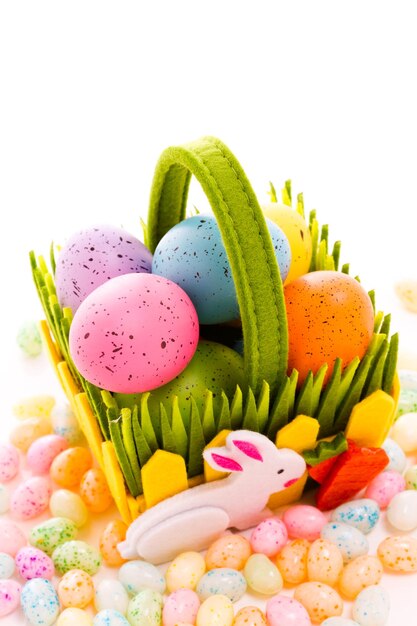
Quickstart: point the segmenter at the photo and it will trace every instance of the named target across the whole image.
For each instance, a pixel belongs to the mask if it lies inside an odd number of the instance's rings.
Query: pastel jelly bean
[[[120,613],[119,611],[111,609],[104,609],[95,615],[93,622],[93,626],[131,626],[125,616]]]
[[[15,571],[15,561],[13,557],[6,553],[0,553],[0,579],[7,579],[12,577]]]
[[[77,608],[65,608],[60,614],[56,623],[56,626],[92,626],[93,622],[91,616],[85,611],[81,609]]]
[[[64,450],[68,448],[68,442],[64,438],[54,434],[48,434],[41,437],[33,442],[28,449],[26,460],[28,466],[34,474],[46,474],[50,469],[52,462],[56,456]]]
[[[397,407],[397,416],[408,413],[417,412],[417,390],[413,389],[401,389]]]
[[[54,517],[59,517],[69,519],[79,528],[85,525],[88,520],[89,516],[86,505],[78,494],[66,489],[59,489],[54,491],[50,499],[49,506],[51,512]]]
[[[119,580],[125,588],[128,594],[132,596],[147,588],[156,591],[161,594],[165,593],[166,586],[166,582],[160,571],[155,565],[139,560],[132,560],[122,565],[119,570],[118,575]]]
[[[236,614],[234,619],[233,626],[267,626],[266,616],[264,614],[258,607],[249,605],[242,608]],[[274,625],[270,622],[271,626]],[[174,626],[173,624],[169,626]]]
[[[52,427],[49,419],[47,419],[40,417],[27,418],[26,420],[13,428],[10,433],[10,442],[21,451],[25,453],[36,439],[52,432]]]
[[[126,614],[129,601],[129,596],[124,586],[120,581],[112,579],[103,579],[98,584],[95,591],[95,599],[94,601],[97,612],[106,609],[112,609],[118,611],[124,615]]]
[[[354,599],[365,587],[378,584],[382,578],[383,568],[380,559],[374,556],[368,555],[362,555],[351,561],[344,567],[339,580],[339,588],[344,597],[350,599]]]
[[[63,451],[57,455],[51,464],[50,473],[51,477],[56,484],[65,488],[69,488],[78,487],[85,472],[92,467],[92,456],[88,449],[80,446],[76,446]]]
[[[227,596],[233,603],[241,598],[246,591],[247,585],[245,578],[240,571],[227,568],[217,568],[205,573],[198,582],[196,589],[197,594],[202,601],[208,598],[210,595],[219,594]]]
[[[335,509],[334,510],[331,515],[331,520],[337,522],[342,522],[355,527],[364,534],[368,534],[376,525],[380,516],[380,511],[378,503],[374,500],[370,498],[363,498],[344,503]]]
[[[53,408],[51,412],[51,422],[54,433],[66,439],[70,446],[74,446],[80,443],[83,437],[82,432],[79,426],[77,419],[68,403],[58,403]]]
[[[313,541],[320,537],[321,530],[328,520],[324,513],[315,507],[308,505],[303,505],[299,504],[291,507],[286,510],[283,515],[283,521],[288,531],[289,538],[298,538],[305,539],[309,541]]]
[[[168,593],[181,588],[187,588],[195,590],[198,581],[202,577],[206,570],[205,560],[199,552],[188,551],[180,554],[172,561],[167,570],[165,575]]]
[[[391,438],[396,441],[405,453],[408,453],[417,450],[417,412],[409,412],[401,415],[394,424],[391,430]]]
[[[294,599],[301,603],[307,611],[312,622],[315,623],[320,623],[326,619],[333,616],[340,616],[343,611],[343,603],[341,598],[337,591],[328,585],[318,582],[306,582],[298,586],[295,590],[294,595]]]
[[[206,564],[208,570],[223,567],[227,567],[232,569],[241,570],[244,566],[251,553],[251,547],[249,541],[241,535],[229,533],[218,538],[215,542],[211,544],[207,551],[205,556]]]
[[[55,572],[53,563],[50,557],[40,550],[31,546],[25,546],[19,550],[15,558],[16,566],[21,577],[26,580],[30,580],[36,578],[52,579]]]
[[[276,557],[275,562],[282,576],[284,581],[290,584],[299,584],[307,580],[307,558],[310,545],[310,542],[304,539],[296,539],[287,543]]]
[[[28,321],[21,325],[18,331],[16,339],[19,347],[28,357],[36,357],[42,352],[42,342],[37,322]]]
[[[81,497],[89,510],[94,513],[101,513],[107,510],[112,505],[113,501],[104,473],[100,468],[91,468],[82,476],[79,488],[79,492]]]
[[[397,529],[403,531],[410,531],[417,528],[417,491],[413,490],[405,490],[395,495],[391,500],[388,506],[386,514],[387,519],[392,526]]]
[[[234,617],[233,605],[227,596],[215,595],[206,599],[200,606],[197,615],[196,622],[196,626],[232,626]]]
[[[262,554],[252,554],[246,563],[243,571],[248,585],[253,591],[266,595],[273,595],[278,593],[282,590],[283,584],[283,580],[279,570],[276,566],[269,558]]]
[[[341,617],[331,617],[323,621],[321,626],[360,626],[357,622],[347,618]]]
[[[2,484],[0,484],[0,514],[2,514],[8,511],[9,510],[10,502],[10,497],[9,492],[6,486]]]
[[[411,465],[407,470],[404,475],[404,478],[406,482],[406,489],[413,489],[417,490],[417,465]]]
[[[362,626],[384,626],[389,616],[390,603],[388,594],[384,588],[378,585],[373,585],[362,590],[354,601],[352,609],[353,618]]]
[[[36,395],[24,398],[23,398],[13,405],[12,409],[14,416],[19,419],[26,420],[29,418],[37,417],[44,418],[49,418],[52,409],[55,403],[54,397],[47,395]]]
[[[311,545],[308,552],[307,567],[308,579],[311,581],[322,582],[331,586],[335,585],[343,568],[343,557],[338,547],[332,543],[323,539],[316,539]]]
[[[252,532],[250,538],[250,542],[253,552],[262,553],[268,556],[276,555],[286,543],[288,538],[288,533],[284,522],[277,517],[271,517],[259,523],[257,527]]]
[[[7,482],[13,479],[17,474],[19,470],[19,462],[20,464],[19,454],[17,450],[13,445],[7,444],[0,444],[0,482]]]
[[[398,472],[393,470],[389,470],[380,473],[370,482],[365,491],[365,497],[375,500],[381,509],[385,509],[396,494],[404,490],[406,485],[404,477]]]
[[[14,580],[6,579],[0,580],[0,618],[4,617],[8,615],[14,611],[19,605],[20,601],[21,589],[21,585]]]
[[[163,599],[161,594],[153,590],[145,589],[131,599],[128,604],[127,615],[128,622],[133,626],[160,626],[162,617],[162,611]]]
[[[13,493],[11,498],[10,509],[14,516],[22,520],[28,520],[38,516],[47,509],[52,491],[48,478],[41,476],[34,476],[29,478],[19,485]]]
[[[382,446],[389,458],[389,463],[384,470],[393,470],[402,473],[406,466],[406,456],[403,450],[397,442],[391,438],[387,438]]]
[[[398,536],[390,536],[386,538],[378,545],[377,552],[379,558],[385,568],[397,572],[417,572],[417,538],[406,535],[400,535]]]
[[[94,596],[94,584],[90,575],[83,570],[75,569],[71,569],[65,573],[59,582],[57,590],[61,604],[65,607],[69,607],[84,608],[91,602]]]
[[[76,538],[78,532],[77,527],[73,521],[62,517],[55,517],[49,519],[34,527],[30,532],[29,537],[29,541],[31,545],[44,551],[47,555],[51,556],[56,547],[66,542]]]
[[[336,545],[339,549],[341,551],[344,562],[348,562],[353,559],[364,554],[368,553],[369,545],[365,535],[354,527],[344,523],[338,522],[330,522],[324,526],[321,532],[322,538]]]
[[[266,607],[266,615],[268,626],[311,626],[311,622],[309,614],[304,606],[298,600],[282,595],[276,595],[267,602]]]
[[[122,558],[118,549],[118,544],[125,540],[127,529],[127,525],[121,520],[113,520],[106,525],[101,535],[99,545],[104,562],[109,566],[119,566],[125,563],[125,559]]]
[[[14,557],[21,548],[27,544],[26,538],[22,530],[13,522],[6,520],[0,520],[0,552],[8,554],[13,557]]]
[[[101,564],[101,557],[98,551],[86,542],[78,540],[72,540],[57,547],[52,554],[52,559],[57,570],[63,574],[72,569],[80,569],[93,576],[98,570]]]
[[[59,601],[58,596],[51,582],[48,580],[40,578],[34,578],[26,583],[23,588],[21,594],[21,605],[26,618],[32,626],[52,626],[55,622],[59,614]]]
[[[163,626],[174,626],[179,623],[184,623],[195,624],[197,614],[200,606],[200,600],[197,593],[189,589],[179,589],[171,593],[166,599],[163,607],[162,618]]]

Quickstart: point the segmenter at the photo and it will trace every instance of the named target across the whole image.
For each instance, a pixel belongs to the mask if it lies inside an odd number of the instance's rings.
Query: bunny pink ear
[[[262,462],[263,458],[259,451],[259,449],[253,444],[248,441],[241,440],[237,440],[233,439],[233,445],[237,447],[242,453],[251,458]]]
[[[243,467],[236,461],[232,458],[223,454],[224,448],[213,448],[204,450],[203,454],[204,458],[210,466],[214,469],[224,472],[239,472],[243,471]]]

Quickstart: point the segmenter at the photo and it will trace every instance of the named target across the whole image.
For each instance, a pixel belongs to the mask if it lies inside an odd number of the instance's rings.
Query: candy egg
[[[124,615],[126,614],[129,601],[129,596],[124,586],[120,581],[112,579],[103,579],[98,584],[96,588],[94,601],[97,612],[106,609],[112,609],[118,611]]]
[[[389,616],[390,604],[388,594],[385,589],[378,585],[373,585],[362,590],[354,601],[352,609],[353,618],[362,626],[384,626]]]
[[[92,468],[84,474],[81,480],[79,489],[80,495],[89,510],[94,513],[101,513],[107,510],[112,505],[113,501],[104,473],[100,468]]]
[[[93,626],[131,626],[126,618],[119,611],[111,609],[104,609],[95,615],[93,622]]]
[[[26,618],[32,626],[52,626],[55,622],[59,614],[59,601],[58,596],[51,582],[41,578],[34,578],[26,583],[23,588],[21,594],[21,604]]]
[[[165,580],[158,568],[152,564],[139,560],[132,560],[121,566],[118,573],[119,580],[123,585],[129,594],[133,596],[145,589],[150,589],[156,591],[161,594],[165,593],[166,585]]]
[[[39,515],[47,509],[52,490],[48,478],[41,476],[35,476],[26,480],[18,486],[12,495],[10,506],[11,511],[14,516],[20,519],[25,520],[31,519]]]
[[[91,576],[83,570],[76,569],[72,569],[67,571],[58,583],[58,595],[62,605],[65,607],[72,607],[83,608],[91,602],[94,596],[94,585]]]
[[[323,539],[316,539],[311,545],[309,549],[307,561],[307,567],[308,577],[310,581],[322,582],[331,586],[335,585],[343,568],[343,558],[341,553],[337,546]]]
[[[337,522],[342,522],[355,527],[363,533],[368,534],[376,525],[380,516],[380,510],[377,502],[369,498],[363,498],[344,503],[335,509],[334,510],[331,515],[331,520]]]
[[[54,491],[50,499],[49,506],[51,512],[54,517],[65,518],[70,520],[79,528],[83,526],[88,520],[88,511],[82,499],[78,494],[66,489],[59,489]]]
[[[298,584],[307,580],[307,560],[310,543],[304,539],[296,539],[287,543],[276,557],[275,562],[281,574],[284,581],[290,584]]]
[[[77,608],[65,608],[59,616],[55,626],[92,626],[93,622],[91,616],[85,611],[81,609]]]
[[[190,551],[179,554],[171,563],[166,572],[166,581],[168,593],[181,588],[187,588],[195,590],[197,584],[199,580],[205,572],[206,568],[205,561],[201,554],[197,552]]]
[[[1,484],[0,485],[0,514],[2,514],[8,511],[9,509],[10,503],[10,499],[9,492],[5,485]]]
[[[50,434],[39,438],[31,444],[28,450],[26,459],[28,467],[36,474],[46,474],[50,469],[52,462],[57,455],[68,448],[68,442],[64,438],[54,434]]]
[[[50,468],[50,474],[53,481],[62,487],[69,488],[79,486],[81,480],[83,476],[92,466],[92,457],[90,451],[86,448],[80,446],[76,446],[63,451],[54,458]]]
[[[10,433],[10,440],[13,445],[20,450],[25,453],[33,442],[40,437],[52,432],[52,428],[50,420],[42,417],[27,418],[23,423],[19,424],[12,429]]]
[[[12,577],[15,571],[15,562],[12,556],[6,553],[0,553],[0,579],[7,579]]]
[[[68,403],[61,403],[54,406],[51,412],[51,421],[54,433],[66,439],[69,445],[74,446],[80,443],[82,439],[82,432],[79,426],[77,419]]]
[[[382,565],[380,561],[377,557],[368,555],[363,555],[354,559],[345,566],[341,574],[339,582],[339,587],[342,594],[349,599],[354,599],[365,587],[378,584],[381,579],[383,571]]]
[[[300,385],[304,380],[311,369],[315,374],[324,363],[328,364],[324,384],[329,380],[337,357],[341,358],[345,366],[356,357],[362,358],[366,353],[373,334],[374,322],[374,311],[370,297],[362,285],[351,276],[338,271],[314,271],[301,276],[285,286],[284,291],[288,324],[289,344],[288,371],[298,369]]]
[[[179,589],[170,594],[165,601],[162,614],[162,620],[163,626],[174,626],[179,623],[184,623],[195,624],[197,614],[200,604],[199,596],[193,591],[189,589]]]
[[[26,538],[22,530],[15,524],[7,520],[0,520],[0,552],[8,554],[13,557],[14,557],[20,549],[26,545]]]
[[[405,478],[398,472],[393,470],[389,470],[379,473],[368,485],[365,492],[365,496],[376,501],[381,509],[383,509],[387,507],[394,496],[405,489]]]
[[[215,595],[206,599],[199,608],[196,620],[196,626],[232,626],[234,617],[233,605],[227,596]]]
[[[382,445],[389,458],[389,463],[384,470],[393,470],[397,471],[401,473],[404,471],[406,464],[406,457],[403,450],[396,441],[390,438],[387,438]]]
[[[49,418],[52,409],[55,403],[55,398],[49,395],[37,395],[24,398],[17,402],[13,407],[13,415],[19,419],[26,420],[29,418],[38,417],[43,418]],[[46,421],[49,422],[49,419]]]
[[[19,606],[21,590],[21,585],[13,580],[0,580],[0,618],[10,614]]]
[[[417,412],[417,389],[403,389],[401,386],[400,395],[398,401],[397,410],[396,412],[398,417],[403,414]]]
[[[417,490],[417,465],[412,465],[414,466],[409,467],[405,473],[404,478],[406,482],[406,489],[413,489]]]
[[[262,554],[252,554],[246,563],[243,571],[248,585],[252,589],[256,592],[267,595],[271,595],[279,593],[283,586],[283,580],[279,570],[274,563],[268,559],[269,558]]]
[[[266,614],[268,626],[311,626],[311,622],[310,617],[306,609],[298,600],[282,595],[276,595],[267,602],[266,607]]]
[[[114,392],[133,393],[148,391],[167,383],[177,376],[190,361],[197,347],[199,327],[196,311],[187,294],[176,284],[162,277],[148,274],[128,274],[113,279],[100,286],[84,300],[75,315],[71,325],[69,338],[70,352],[76,366],[82,375],[91,383]]]
[[[232,533],[219,537],[215,542],[211,544],[206,553],[205,558],[208,570],[223,567],[239,570],[243,569],[244,565],[251,554],[251,547],[249,541],[241,535]]]
[[[417,450],[417,412],[412,412],[408,413],[405,413],[398,418],[391,429],[391,438],[396,441],[405,453],[412,452]]]
[[[276,555],[286,543],[288,538],[288,533],[284,522],[277,517],[271,517],[259,523],[257,527],[252,532],[250,538],[250,542],[252,550],[257,553],[262,553],[268,556]]]
[[[390,536],[385,539],[378,545],[377,552],[378,556],[384,567],[390,570],[400,572],[413,572],[417,571],[417,538],[405,535],[398,536]]]
[[[354,527],[344,523],[336,522],[330,522],[324,526],[321,532],[322,538],[336,545],[339,549],[341,551],[344,562],[347,562],[357,557],[367,553],[369,549],[369,544],[364,534]]]
[[[266,618],[264,614],[258,607],[249,605],[242,608],[238,611],[234,619],[233,626],[267,626]]]
[[[327,518],[318,508],[308,505],[303,505],[299,504],[291,507],[286,510],[283,515],[283,521],[288,531],[289,537],[296,538],[305,539],[309,541],[313,541],[320,537],[321,530],[327,522]]]
[[[50,557],[40,550],[31,546],[25,546],[19,550],[15,558],[17,568],[20,575],[23,579],[28,580],[36,578],[42,578],[51,580],[54,574],[54,566]]]
[[[233,603],[241,598],[246,591],[247,584],[245,579],[241,572],[228,568],[219,568],[213,569],[203,575],[198,582],[196,589],[197,594],[202,601],[209,597],[210,595],[219,594],[227,596]]]
[[[18,331],[16,339],[18,345],[25,354],[30,357],[36,357],[42,352],[42,340],[39,331],[38,324],[32,321],[27,321],[21,325]]]
[[[121,520],[113,520],[107,524],[102,533],[100,539],[100,543],[99,545],[101,554],[106,565],[113,566],[119,566],[125,563],[125,559],[122,558],[118,549],[118,544],[125,540],[127,529],[127,525]]]
[[[127,618],[131,626],[160,626],[162,617],[162,611],[163,599],[161,594],[153,590],[145,589],[133,597],[129,602],[127,612]]]
[[[77,528],[74,522],[69,519],[61,517],[55,517],[47,520],[36,526],[30,531],[29,540],[30,544],[46,553],[47,555],[51,556],[56,547],[68,541],[75,539],[77,535]]]
[[[17,474],[19,470],[19,455],[17,449],[13,445],[7,444],[0,444],[0,482],[7,482],[14,478]]]
[[[347,618],[339,617],[335,616],[337,617],[331,617],[322,622],[321,626],[360,626],[357,622]]]
[[[343,603],[338,593],[331,587],[323,583],[317,582],[305,582],[295,589],[294,595],[294,599],[301,603],[307,611],[313,623],[319,623],[328,618],[334,616],[340,616],[343,611]]]
[[[389,523],[395,528],[402,531],[410,531],[417,528],[417,491],[413,490],[405,490],[395,495],[390,502],[386,513]]]
[[[101,557],[98,551],[90,545],[83,541],[75,540],[71,540],[57,547],[52,554],[52,559],[57,570],[63,575],[71,569],[80,569],[86,572],[92,576],[97,572],[101,564]]]

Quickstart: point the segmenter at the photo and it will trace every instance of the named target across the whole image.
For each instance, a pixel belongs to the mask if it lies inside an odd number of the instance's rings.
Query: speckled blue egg
[[[58,299],[62,307],[71,307],[73,314],[77,310],[82,301],[95,289],[110,279],[122,275],[132,273],[151,272],[152,254],[141,241],[121,228],[107,225],[98,225],[75,232],[62,248],[56,262],[55,281]]]
[[[95,616],[93,620],[93,626],[130,626],[129,622],[123,614],[116,610],[112,609],[105,609],[98,612]]]
[[[331,520],[337,522],[342,522],[354,527],[363,533],[368,534],[376,525],[380,516],[380,509],[378,504],[376,501],[369,498],[361,498],[363,499],[352,500],[341,505],[334,510],[331,515]]]
[[[332,521],[324,525],[321,531],[321,537],[334,544],[338,547],[342,554],[344,562],[348,562],[359,556],[368,553],[369,549],[368,541],[365,535],[359,530],[353,526],[345,523]]]
[[[389,595],[385,589],[378,585],[371,585],[362,590],[358,595],[353,603],[352,612],[353,618],[362,626],[384,626],[388,619],[390,607]]]
[[[59,614],[60,607],[58,596],[51,582],[48,580],[40,578],[34,578],[26,583],[23,588],[21,594],[21,605],[27,620],[33,626],[50,626],[54,624]]]
[[[382,446],[389,458],[389,464],[384,468],[384,472],[385,471],[393,470],[402,473],[405,469],[407,460],[404,452],[398,443],[391,438],[387,438]]]
[[[160,241],[155,251],[152,263],[152,273],[166,277],[180,285],[190,297],[196,308],[200,324],[213,324],[229,321],[239,317],[239,310],[234,283],[230,266],[217,222],[214,216],[201,214],[183,220],[168,231]],[[288,273],[291,261],[291,253],[288,240],[282,230],[270,220],[266,219],[282,279],[284,281]]]
[[[203,601],[212,595],[222,594],[228,597],[231,602],[236,602],[243,596],[246,591],[247,585],[246,581],[243,575],[240,571],[229,568],[215,568],[205,573],[200,579],[196,587],[196,591],[201,601]]]

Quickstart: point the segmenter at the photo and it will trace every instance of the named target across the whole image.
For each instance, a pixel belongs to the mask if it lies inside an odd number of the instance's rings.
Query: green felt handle
[[[204,137],[196,141],[176,147],[170,147],[163,152],[157,164],[152,185],[147,227],[148,231],[148,244],[152,252],[166,232],[185,217],[186,202],[191,175],[196,177],[206,194],[218,223],[232,271],[240,310],[244,342],[244,360],[248,383],[254,392],[259,393],[263,379],[276,391],[287,370],[288,348],[288,332],[282,283],[271,240],[262,212],[254,192],[241,166],[229,149],[219,140],[213,137]]]

